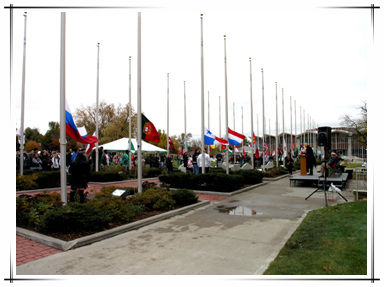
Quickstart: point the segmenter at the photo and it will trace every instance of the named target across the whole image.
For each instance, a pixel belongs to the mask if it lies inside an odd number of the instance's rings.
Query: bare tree
[[[361,117],[357,118],[353,118],[349,115],[347,114],[340,118],[341,122],[342,125],[349,128],[353,129],[354,134],[357,136],[358,140],[363,146],[367,146],[367,103],[368,102],[364,101],[362,106],[359,108],[361,113]]]

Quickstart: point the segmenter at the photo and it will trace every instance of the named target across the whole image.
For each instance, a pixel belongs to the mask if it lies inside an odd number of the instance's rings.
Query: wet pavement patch
[[[247,216],[254,216],[263,214],[261,212],[257,213],[257,211],[253,209],[243,206],[230,206],[220,205],[214,208],[217,210],[221,213],[228,214],[228,215]]]

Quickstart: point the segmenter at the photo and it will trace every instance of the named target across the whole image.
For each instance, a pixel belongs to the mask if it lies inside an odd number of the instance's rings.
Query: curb
[[[203,200],[201,202],[174,210],[161,214],[145,219],[138,221],[93,234],[80,238],[70,241],[65,241],[25,229],[24,228],[16,227],[16,234],[21,236],[44,244],[58,249],[64,251],[90,244],[96,242],[142,227],[159,221],[167,219],[174,216],[182,214],[187,212],[210,204],[209,200]]]
[[[226,196],[230,197],[231,196],[245,192],[251,189],[253,189],[267,184],[267,182],[260,183],[252,186],[251,186],[241,189],[231,192],[218,192],[210,191],[196,190],[192,190],[197,194],[204,194],[211,195]]]

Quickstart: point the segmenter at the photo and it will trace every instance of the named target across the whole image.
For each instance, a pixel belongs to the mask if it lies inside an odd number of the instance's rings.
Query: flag
[[[92,151],[95,146],[95,143],[90,143],[92,144],[88,144],[85,151],[87,155],[89,155],[91,151]],[[96,134],[96,130],[93,134],[94,137]],[[82,129],[83,127],[85,131],[85,129],[83,126]]]
[[[210,145],[211,149],[215,149],[215,145]]]
[[[229,127],[228,130],[228,140],[229,144],[238,145],[244,140],[245,136],[234,131],[232,131]]]
[[[229,144],[226,140],[219,138],[214,135],[206,128],[205,129],[205,135],[204,137],[205,145],[211,145],[218,144],[227,145]]]
[[[272,154],[272,156],[275,156],[276,154],[276,149],[275,149]]]
[[[174,150],[174,146],[172,141],[170,137],[169,138],[169,148],[173,150]]]
[[[244,146],[243,147],[243,158],[245,159],[246,156]]]
[[[231,152],[233,151],[229,149],[227,145],[221,145],[221,150],[222,152],[226,152],[228,148],[229,155],[230,154],[234,154]]]
[[[287,155],[287,153],[286,148],[287,150],[285,139],[283,141],[283,153],[284,159]]]
[[[269,155],[269,152],[267,143],[264,141],[264,153],[265,155]]]
[[[235,148],[235,152],[240,153],[236,145]]]
[[[143,114],[141,114],[142,124],[141,131],[142,129],[142,140],[154,142],[160,142],[160,137],[153,123],[146,118]]]
[[[98,139],[94,136],[89,136],[87,135],[83,137],[82,136],[79,131],[74,121],[67,100],[66,102],[66,106],[65,110],[66,118],[66,135],[79,142],[83,144],[90,144],[98,142]]]
[[[21,143],[21,130],[20,129],[16,131],[16,135],[18,136],[18,141],[20,145]],[[23,140],[23,144],[25,144],[25,134],[24,132]]]
[[[254,133],[253,134],[253,145],[254,151],[256,154],[257,145],[256,141],[256,137]]]

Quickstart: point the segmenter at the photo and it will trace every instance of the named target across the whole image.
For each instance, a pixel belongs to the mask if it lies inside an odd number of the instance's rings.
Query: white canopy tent
[[[99,146],[104,148],[102,149],[111,152],[123,152],[127,150],[130,150],[129,145],[129,138],[122,138],[115,141],[101,145]],[[145,153],[165,153],[168,151],[166,150],[158,147],[154,145],[148,143],[144,141],[142,141],[142,152]],[[134,152],[137,150],[137,143],[136,139],[131,139],[134,148],[135,149],[131,151]]]

